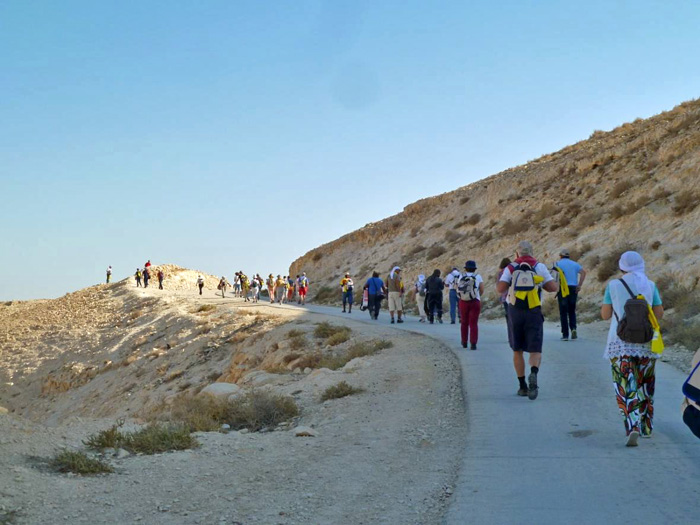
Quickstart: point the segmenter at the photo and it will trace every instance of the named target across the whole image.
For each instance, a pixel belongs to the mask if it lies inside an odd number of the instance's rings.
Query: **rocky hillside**
[[[646,257],[650,275],[672,281],[679,280],[681,271],[689,273],[694,279],[683,278],[687,284],[700,276],[700,189],[697,172],[700,165],[700,101],[690,101],[657,116],[624,124],[609,132],[597,131],[588,139],[538,159],[444,194],[418,201],[405,207],[403,212],[355,231],[309,252],[292,263],[290,274],[306,271],[314,284],[311,292],[334,297],[337,282],[343,272],[350,271],[358,282],[368,277],[374,269],[385,275],[395,263],[404,268],[404,278],[412,282],[417,274],[463,266],[465,259],[476,259],[480,271],[487,279],[487,292],[491,301],[495,293],[492,278],[502,257],[512,257],[517,242],[523,238],[533,241],[538,259],[551,265],[561,247],[567,247],[592,275],[583,292],[584,298],[597,303],[603,289],[603,282],[616,272],[617,254],[628,246],[639,251]]]

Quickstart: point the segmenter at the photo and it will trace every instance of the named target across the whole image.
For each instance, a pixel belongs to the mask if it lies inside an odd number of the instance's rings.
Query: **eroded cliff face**
[[[419,273],[430,274],[435,267],[445,271],[453,266],[462,267],[466,259],[475,259],[487,283],[487,295],[494,296],[493,278],[502,257],[512,257],[518,240],[533,241],[537,258],[551,266],[562,247],[568,247],[590,273],[589,285],[582,290],[584,297],[597,301],[605,281],[615,269],[615,253],[627,247],[644,254],[650,276],[678,279],[681,271],[700,277],[700,186],[698,176],[700,160],[700,101],[691,101],[654,117],[625,124],[609,132],[595,131],[589,139],[451,192],[418,201],[407,206],[403,212],[355,231],[309,252],[292,263],[290,275],[306,271],[312,282],[312,294],[333,295],[323,286],[335,288],[343,272],[350,271],[358,284],[377,270],[383,277],[395,264],[403,267],[405,281],[412,282]]]

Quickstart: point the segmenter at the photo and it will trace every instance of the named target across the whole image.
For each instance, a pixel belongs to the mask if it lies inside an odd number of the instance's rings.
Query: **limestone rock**
[[[233,394],[237,394],[242,390],[238,385],[231,383],[220,382],[216,382],[209,385],[202,390],[199,394],[208,394],[212,395],[216,397],[226,396],[230,396]]]
[[[295,437],[316,437],[317,435],[316,431],[310,427],[304,426],[299,426],[294,429],[294,433]]]

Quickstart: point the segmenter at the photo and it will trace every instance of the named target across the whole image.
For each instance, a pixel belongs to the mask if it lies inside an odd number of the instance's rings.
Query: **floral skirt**
[[[624,419],[625,428],[627,435],[634,431],[639,432],[643,435],[650,435],[653,427],[653,399],[655,388],[655,359],[643,357],[622,356],[611,358],[613,383],[619,409]]]

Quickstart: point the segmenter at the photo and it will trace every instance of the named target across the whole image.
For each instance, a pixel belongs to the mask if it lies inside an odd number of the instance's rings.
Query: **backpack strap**
[[[633,293],[628,285],[624,280],[623,278],[619,278],[621,279],[617,279],[622,283],[632,299],[636,299],[636,297]]]

